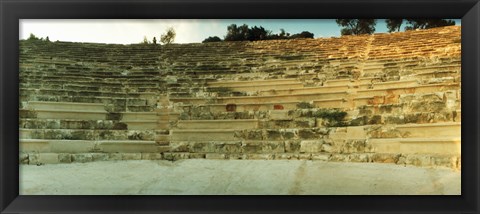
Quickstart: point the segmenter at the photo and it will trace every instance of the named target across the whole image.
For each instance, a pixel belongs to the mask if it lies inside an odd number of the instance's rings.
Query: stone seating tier
[[[460,123],[461,119],[460,90],[460,26],[452,26],[418,31],[331,38],[195,44],[147,45],[121,45],[61,42],[20,41],[20,133],[21,163],[85,162],[103,160],[206,158],[213,159],[309,159],[329,161],[377,162],[420,165],[438,165],[458,168],[460,164]],[[327,109],[335,109],[329,118],[313,112]],[[336,113],[346,113],[343,121],[334,121]]]

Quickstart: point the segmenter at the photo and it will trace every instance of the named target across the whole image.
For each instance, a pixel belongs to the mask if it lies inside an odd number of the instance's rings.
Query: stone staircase
[[[333,161],[384,162],[430,166],[460,167],[461,88],[460,27],[451,26],[426,30],[333,38],[196,44],[146,45],[120,45],[60,42],[20,41],[20,162],[31,164],[81,162],[104,160],[207,158],[222,159],[308,159]]]

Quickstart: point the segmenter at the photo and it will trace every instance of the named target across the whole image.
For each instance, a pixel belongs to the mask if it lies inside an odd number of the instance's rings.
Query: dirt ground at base
[[[19,190],[21,195],[461,195],[461,171],[445,168],[427,168],[390,164],[368,163],[350,163],[295,160],[222,160],[188,159],[173,162],[164,160],[158,161],[141,160],[137,161],[113,161],[44,165],[40,166],[32,165],[20,165],[20,185]]]

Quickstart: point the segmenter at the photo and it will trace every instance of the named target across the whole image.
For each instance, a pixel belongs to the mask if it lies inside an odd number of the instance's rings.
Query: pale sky
[[[314,34],[314,38],[325,37],[340,36],[340,27],[336,24],[334,19],[288,19],[284,20],[278,19],[136,19],[127,19],[123,20],[117,19],[41,19],[22,19],[20,22],[20,39],[27,39],[31,33],[38,37],[49,37],[50,41],[62,41],[85,42],[106,43],[127,44],[138,43],[142,42],[145,35],[151,41],[155,35],[158,42],[160,36],[170,27],[174,28],[176,32],[176,37],[174,43],[199,43],[209,36],[217,36],[223,39],[227,31],[227,26],[231,24],[235,24],[239,25],[246,24],[250,27],[257,26],[261,26],[275,34],[279,33],[281,28],[291,34],[299,33],[303,31],[308,31]],[[378,19],[376,27],[376,33],[386,32],[387,30],[384,19]],[[455,19],[456,25],[460,25],[461,19]]]

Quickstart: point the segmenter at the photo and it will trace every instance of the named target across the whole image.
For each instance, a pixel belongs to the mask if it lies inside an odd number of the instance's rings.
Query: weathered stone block
[[[242,153],[278,153],[285,152],[284,142],[280,141],[252,141],[246,141],[242,143]]]
[[[226,111],[229,112],[236,112],[237,107],[236,104],[227,104],[226,107]]]
[[[366,140],[347,140],[343,146],[341,148],[341,152],[344,153],[362,153],[368,151],[370,151],[370,145],[367,145],[367,144]]]
[[[383,123],[382,118],[382,116],[380,115],[374,115],[369,118],[367,123],[368,125],[381,124]]]
[[[247,154],[247,159],[254,160],[272,160],[274,159],[274,155],[272,154]]]
[[[226,154],[238,153],[242,152],[242,142],[221,142],[223,143],[218,143],[214,146],[216,146],[216,151],[220,152],[221,153],[228,153]]]
[[[352,118],[349,122],[349,126],[361,126],[366,125],[368,121],[368,117],[366,116],[359,116],[361,117]]]
[[[108,159],[111,160],[116,160],[114,161],[118,160],[122,160],[122,154],[120,153],[108,153]]]
[[[141,159],[146,160],[159,160],[163,159],[162,154],[160,153],[141,153]]]
[[[109,155],[106,153],[92,153],[92,161],[105,161],[109,160]]]
[[[380,153],[376,153],[371,156],[373,162],[384,163],[395,163],[399,162],[399,160],[401,156],[400,154],[388,154]]]
[[[75,162],[84,163],[93,161],[92,154],[90,153],[82,153],[78,154],[72,154],[72,162]]]
[[[191,142],[191,144],[189,147],[189,152],[198,153],[198,152],[211,153],[215,152],[215,148],[216,149],[214,144],[209,142]],[[173,142],[172,143],[174,147],[177,144]]]
[[[298,134],[299,138],[304,139],[314,139],[319,138],[319,134],[318,136],[312,129],[300,129],[299,131],[298,129]]]
[[[190,153],[189,156],[190,159],[205,159],[206,155],[205,153]]]
[[[122,153],[122,160],[139,160],[143,159],[141,157],[141,153]]]
[[[122,114],[120,113],[108,113],[106,116],[106,120],[121,120],[122,118]]]
[[[299,154],[298,157],[299,160],[311,160],[312,158],[312,154]]]
[[[275,154],[275,159],[282,160],[298,160],[299,158],[299,154],[287,153],[279,153]]]
[[[300,152],[300,141],[296,140],[288,140],[290,141],[285,141],[285,151],[289,153],[293,153]]]
[[[459,157],[453,156],[433,156],[431,160],[432,160],[432,164],[435,166],[442,166],[452,168],[457,168],[458,166],[458,161]]]
[[[296,138],[297,136],[296,130],[290,129],[285,129],[287,130],[282,130],[281,133],[281,137],[285,140],[290,140]]]
[[[72,161],[72,155],[67,153],[60,153],[59,155],[58,153],[58,158],[60,163],[71,163]]]
[[[432,160],[430,156],[431,155],[408,155],[406,158],[406,163],[407,165],[424,166],[431,166],[432,164]]]
[[[228,156],[226,158],[230,160],[243,160],[247,159],[247,155],[245,154],[241,154],[238,153],[234,154],[228,154]]]
[[[287,128],[291,126],[291,122],[293,121],[290,120],[275,120],[271,121],[267,121],[270,122],[268,127],[264,127],[267,128]],[[270,125],[271,124],[273,125]]]
[[[324,154],[318,153],[316,154],[312,154],[312,160],[328,161],[330,159],[331,155],[332,154]]]
[[[279,130],[268,130],[266,131],[267,133],[267,140],[280,140],[282,139],[281,134]]]
[[[345,162],[349,161],[349,156],[344,154],[332,154],[330,158],[331,161]]]
[[[323,140],[305,140],[300,142],[300,152],[303,153],[317,153],[322,151],[322,144],[324,143]]]
[[[190,149],[190,145],[189,142],[184,142],[172,141],[174,142],[170,142],[170,147],[172,148],[168,151],[175,152],[188,152],[192,151],[193,152],[197,152],[193,149]],[[195,145],[200,145],[209,144],[207,143],[199,143],[191,142]]]
[[[156,152],[160,152],[158,153],[167,152],[171,151],[171,147],[169,146],[157,146],[156,149],[155,153]]]
[[[321,152],[325,152],[330,153],[334,151],[334,147],[330,144],[324,142],[321,146]]]
[[[190,153],[174,153],[168,152],[163,154],[163,158],[166,160],[174,161],[182,159],[189,159],[189,157]]]
[[[245,139],[252,140],[261,140],[265,139],[263,137],[263,131],[261,130],[248,130],[247,133],[247,138]]]
[[[37,162],[43,164],[55,164],[59,163],[58,153],[39,153],[38,156]]]
[[[269,111],[269,118],[272,120],[289,120],[293,119],[289,116],[289,111],[287,110],[272,110],[274,111]]]
[[[373,155],[371,154],[350,154],[348,157],[349,161],[352,162],[372,162],[371,156]]]
[[[384,122],[387,124],[405,124],[405,117],[402,115],[398,115],[400,116],[387,116],[384,118]]]
[[[208,159],[222,159],[222,160],[227,158],[227,155],[223,154],[207,153],[209,154],[206,154],[205,158]]]
[[[119,130],[126,130],[128,129],[128,125],[125,123],[117,122],[119,123],[114,123],[112,129]]]
[[[315,127],[316,125],[316,119],[314,118],[302,118],[304,119],[295,120],[294,123],[295,121],[295,126],[300,128],[304,128]]]

